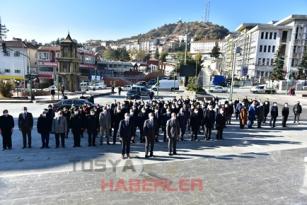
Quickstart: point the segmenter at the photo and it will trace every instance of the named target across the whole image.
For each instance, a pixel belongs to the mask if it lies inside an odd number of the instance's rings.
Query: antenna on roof
[[[204,22],[207,23],[209,22],[210,16],[210,7],[211,1],[209,0],[205,0],[205,13]]]

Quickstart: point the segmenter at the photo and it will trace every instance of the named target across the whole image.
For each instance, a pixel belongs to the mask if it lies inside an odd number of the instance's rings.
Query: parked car
[[[50,92],[51,90],[55,90],[56,92],[57,88],[56,85],[52,85],[47,88],[44,88],[43,91]]]
[[[127,91],[127,93],[126,98],[131,100],[136,99],[140,99],[141,98],[140,93],[136,90],[131,90]]]
[[[140,81],[138,82],[134,85],[143,86],[147,86],[147,85],[146,81]]]
[[[175,90],[179,90],[179,81],[177,80],[172,80],[164,79],[162,80],[161,80],[150,88],[153,90],[156,91],[159,89],[160,90],[171,90],[171,91]]]
[[[144,96],[145,97],[149,97],[152,93],[153,95],[153,92],[145,87],[146,86],[141,86],[133,85],[129,91],[127,93],[127,98],[131,96],[131,95],[134,96],[139,95],[140,97]]]
[[[212,86],[214,87],[210,87],[209,91],[212,93],[227,93],[228,92],[227,87],[217,86]]]
[[[250,91],[255,94],[275,94],[276,92],[276,90],[272,88],[269,88],[265,85],[259,85],[252,87]]]
[[[214,99],[214,96],[210,94],[209,94],[204,90],[202,91],[196,92],[195,97],[195,99],[203,101],[210,101]]]
[[[125,91],[129,91],[130,90],[132,86],[130,85],[126,85],[122,87],[122,90]]]
[[[88,106],[93,107],[96,105],[92,103],[85,99],[64,99],[66,100],[62,100],[58,102],[53,105],[55,111],[59,111],[57,110],[61,109],[65,107],[68,108],[68,109],[72,107],[73,104],[75,107],[79,107],[85,105],[90,105]]]
[[[106,84],[105,86],[104,82],[97,82],[99,83],[94,83],[89,85],[88,88],[90,90],[101,90],[106,88]]]

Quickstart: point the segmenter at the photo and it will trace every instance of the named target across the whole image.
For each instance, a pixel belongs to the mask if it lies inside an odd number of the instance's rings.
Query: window
[[[47,52],[40,52],[39,55],[39,59],[42,60],[48,60],[49,58],[49,53]]]
[[[261,58],[258,58],[258,62],[257,65],[261,65]]]
[[[263,58],[262,61],[262,65],[265,65],[265,58]]]
[[[275,53],[275,46],[272,46],[272,52]]]
[[[266,32],[265,35],[265,39],[268,39],[268,32]]]
[[[269,66],[270,64],[270,60],[271,59],[267,58],[267,64],[265,65]]]
[[[18,70],[13,71],[18,74],[21,73],[21,70],[20,70],[16,69]]]
[[[274,64],[274,59],[272,57],[271,62],[271,66],[275,65]]]
[[[19,57],[20,56],[20,52],[19,51],[15,51],[14,54],[15,57]]]
[[[4,72],[6,73],[10,73],[10,69],[5,69]]]
[[[274,39],[278,38],[277,37],[277,32],[274,32]]]
[[[268,48],[268,52],[271,52],[271,46],[269,44]]]
[[[261,45],[260,44],[259,52],[263,52],[262,51],[263,46]]]
[[[39,71],[44,72],[53,72],[53,67],[39,67]]]
[[[296,53],[296,46],[294,46],[293,49],[293,53]]]
[[[269,39],[272,39],[273,37],[273,32],[270,32]]]
[[[264,51],[262,52],[266,52],[267,48],[266,44],[264,47]]]
[[[264,32],[261,32],[261,39],[265,38],[264,37]]]

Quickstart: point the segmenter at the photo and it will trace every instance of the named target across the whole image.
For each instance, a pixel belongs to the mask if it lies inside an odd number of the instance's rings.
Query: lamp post
[[[232,101],[233,97],[233,87],[234,75],[236,64],[236,55],[241,53],[241,49],[240,47],[236,47],[235,45],[234,49],[233,62],[232,70],[231,83],[230,93],[229,100]]]

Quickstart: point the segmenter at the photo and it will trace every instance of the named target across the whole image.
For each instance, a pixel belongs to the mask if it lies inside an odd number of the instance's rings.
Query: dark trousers
[[[186,130],[186,126],[182,126],[181,129],[181,140],[185,139],[184,138],[184,137]]]
[[[205,135],[207,140],[210,140],[211,139],[212,129],[211,127],[206,127],[206,135]]]
[[[276,118],[278,117],[271,117],[270,122],[270,126],[275,127],[276,122]]]
[[[126,153],[128,157],[130,153],[130,144],[131,140],[129,139],[123,139],[122,142],[122,155],[124,156]]]
[[[283,116],[282,121],[282,126],[285,127],[286,127],[286,123],[288,119],[288,116]]]
[[[74,147],[80,147],[81,139],[81,132],[79,131],[74,131],[73,129],[72,134],[73,132]]]
[[[49,147],[49,133],[41,133],[42,147],[42,148],[46,148]]]
[[[21,130],[23,139],[23,147],[26,147],[27,143],[29,148],[31,147],[31,130],[27,130],[27,129],[25,130]]]
[[[97,136],[97,132],[88,132],[88,145],[91,146],[96,146],[95,143],[96,138]]]
[[[197,139],[198,137],[199,127],[192,127],[192,132],[191,141],[193,141]]]
[[[163,140],[165,143],[167,139],[166,134],[166,125],[162,125],[163,136]]]
[[[113,143],[116,143],[117,131],[118,133],[119,126],[115,126],[117,127],[114,127],[113,138]]]
[[[216,139],[219,140],[223,139],[223,128],[217,128],[217,132]]]
[[[140,134],[140,142],[143,143],[145,139],[144,138],[143,130],[143,126],[139,126]]]
[[[266,123],[267,118],[268,114],[265,114],[264,116],[263,123]]]
[[[299,123],[300,121],[300,114],[295,114],[294,119],[294,123],[297,123],[295,122]]]
[[[3,149],[11,149],[12,147],[12,142],[11,135],[12,137],[12,132],[3,132],[2,130],[3,144]]]
[[[153,152],[155,140],[155,137],[153,136],[145,136],[145,156],[148,156],[149,151],[150,152],[150,156],[153,156]]]
[[[236,112],[235,116],[237,121],[239,118],[239,112]]]
[[[65,145],[65,133],[56,133],[55,136],[56,144],[56,148],[58,148],[60,144],[60,137],[61,139],[61,145],[64,149]]]
[[[261,128],[261,125],[263,120],[262,119],[258,119],[257,122],[257,127],[260,128]]]
[[[172,137],[171,136],[168,140],[168,148],[169,154],[176,154],[176,149],[177,139]]]

